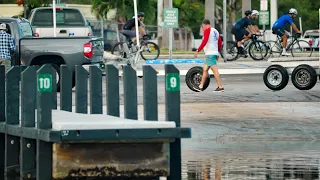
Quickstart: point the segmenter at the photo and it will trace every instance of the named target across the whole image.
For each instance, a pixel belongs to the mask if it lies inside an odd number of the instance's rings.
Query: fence
[[[166,101],[166,121],[158,121],[157,84],[157,78],[156,71],[150,66],[143,66],[143,77],[144,121],[138,120],[137,105],[137,79],[136,72],[131,66],[124,66],[123,74],[124,110],[124,119],[120,118],[119,71],[114,65],[106,65],[106,105],[107,115],[103,115],[102,71],[95,66],[90,66],[89,73],[81,66],[76,66],[75,78],[76,82],[75,97],[75,112],[72,112],[72,74],[65,65],[61,65],[61,91],[58,99],[55,84],[55,70],[48,64],[41,67],[35,66],[14,66],[5,74],[4,66],[0,66],[0,179],[10,180],[19,177],[23,179],[35,179],[39,180],[98,177],[104,179],[109,178],[134,179],[149,178],[165,176],[170,180],[181,180],[181,138],[191,138],[191,129],[180,127],[180,90],[179,86],[180,78],[179,71],[172,65],[165,65],[166,79],[165,97]],[[88,114],[88,94],[90,103],[90,114]],[[56,104],[60,99],[60,111]]]

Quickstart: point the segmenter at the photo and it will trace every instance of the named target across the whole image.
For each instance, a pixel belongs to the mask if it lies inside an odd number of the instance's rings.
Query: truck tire
[[[199,85],[201,81],[202,75],[203,70],[202,67],[199,66],[193,67],[190,69],[188,71],[185,78],[185,81],[187,85],[192,91],[198,92],[200,92],[195,89],[199,86]],[[205,82],[203,88],[204,91],[209,85],[210,83],[210,77],[208,74],[208,77]]]
[[[61,80],[60,75],[61,77],[60,69],[60,65],[59,65],[52,63],[49,65],[53,65],[51,66],[55,69],[56,73],[56,79],[57,81],[56,82],[57,92],[60,92],[60,78]]]
[[[309,90],[313,88],[317,82],[317,74],[314,68],[309,65],[305,64],[304,64],[297,66],[292,72],[291,79],[293,84],[297,89],[302,90]]]
[[[265,71],[263,75],[263,79],[266,86],[270,89],[274,91],[276,91],[281,90],[287,86],[289,80],[289,76],[287,71],[283,66],[279,65],[270,65]]]

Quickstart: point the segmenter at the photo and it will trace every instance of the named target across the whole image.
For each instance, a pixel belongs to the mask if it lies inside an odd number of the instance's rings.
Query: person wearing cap
[[[133,18],[129,20],[124,24],[123,29],[121,32],[127,36],[132,37],[133,37],[132,40],[135,41],[136,34],[135,30],[131,30],[135,27],[135,16],[133,16]],[[137,15],[138,19],[138,23],[139,31],[141,34],[146,35],[146,33],[143,27],[142,26],[142,22],[144,19],[144,14],[143,12],[139,12]]]
[[[210,22],[208,19],[204,19],[202,23],[201,27],[204,33],[202,42],[201,43],[194,55],[194,57],[197,57],[198,53],[203,49],[204,49],[206,59],[203,68],[203,72],[201,82],[198,89],[195,90],[200,91],[198,92],[203,91],[203,86],[207,77],[208,77],[208,72],[210,68],[213,71],[215,80],[216,80],[218,87],[212,92],[224,92],[224,88],[221,83],[220,76],[217,65],[217,61],[219,57],[219,52],[222,46],[222,41],[219,33],[215,28],[211,27]]]
[[[295,32],[298,33],[302,34],[302,31],[299,30],[293,22],[293,20],[296,16],[298,13],[296,9],[292,8],[289,10],[289,14],[282,15],[273,25],[272,28],[272,33],[277,35],[280,37],[281,37],[283,49],[281,54],[282,56],[286,56],[290,55],[286,52],[287,42],[287,40],[289,35],[288,32],[285,31],[284,28],[286,24],[290,24]]]
[[[12,54],[15,50],[14,41],[12,37],[9,33],[5,32],[7,31],[6,25],[7,24],[4,23],[0,24],[0,65],[5,65],[5,72],[6,72],[10,69],[11,65],[11,52]]]
[[[259,33],[261,34],[259,29],[257,25],[256,26],[256,21],[255,21],[258,17],[259,16],[259,12],[256,10],[252,10],[251,19],[251,23],[253,27],[253,28],[255,31],[250,33],[254,34]]]
[[[251,10],[247,10],[246,12],[245,10],[245,17],[242,18],[233,24],[231,32],[234,35],[237,42],[237,49],[240,55],[244,57],[247,57],[247,55],[245,51],[243,46],[243,42],[250,39],[251,35],[249,31],[253,32],[255,32],[255,30],[252,25],[252,12]],[[250,31],[245,30],[248,28],[249,30]],[[242,41],[243,40],[245,41]]]

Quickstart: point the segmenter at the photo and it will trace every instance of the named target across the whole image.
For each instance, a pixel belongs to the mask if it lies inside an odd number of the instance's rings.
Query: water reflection
[[[320,141],[246,141],[246,139],[237,142],[217,141],[218,134],[213,127],[207,124],[199,124],[191,124],[193,131],[193,139],[183,140],[182,149],[182,176],[184,180],[320,180],[320,174],[319,170],[320,164]],[[231,131],[220,128],[220,134],[223,131]],[[243,133],[239,133],[237,137],[241,137]]]
[[[300,179],[311,180],[319,179],[319,168],[320,152],[312,151],[301,151],[300,153],[296,152],[270,153],[242,153],[226,154],[212,155],[207,158],[202,158],[198,156],[193,157],[183,154],[183,179],[188,180],[219,180],[226,179],[235,180],[244,179],[267,180],[302,180]],[[197,157],[199,157],[198,161],[191,160]]]

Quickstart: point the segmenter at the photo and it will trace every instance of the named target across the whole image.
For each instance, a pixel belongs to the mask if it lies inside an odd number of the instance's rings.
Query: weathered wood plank
[[[78,65],[76,65],[75,73],[76,77],[76,93],[75,97],[76,109],[76,113],[80,113],[87,114],[88,112],[88,73],[82,66]]]
[[[68,68],[66,65],[61,65],[60,68],[61,77],[60,82],[60,98],[61,110],[72,112],[72,77],[73,79],[72,73]]]
[[[157,74],[155,69],[148,65],[147,66],[143,66],[143,93],[144,113],[144,119],[147,120],[157,121],[158,119],[158,106],[157,79]]]
[[[169,150],[168,143],[113,143],[109,144],[103,143],[55,143],[53,146],[53,178],[58,179],[74,177],[95,177],[97,176],[104,177],[108,176],[108,178],[117,177],[127,178],[148,177],[169,176]]]
[[[103,108],[102,89],[102,73],[100,69],[96,66],[95,65],[91,65],[89,69],[90,93],[90,114],[103,114]]]
[[[0,115],[0,122],[6,121],[5,120],[5,110],[4,112],[5,106],[5,66],[1,65],[0,66],[0,110],[1,108]]]
[[[52,143],[39,140],[37,140],[37,162],[36,160],[37,173],[36,175],[37,179],[51,179],[52,177]],[[37,128],[40,129],[48,129],[52,128],[52,109],[53,105],[47,102],[52,102],[53,97],[52,92],[40,92],[38,89],[37,94]],[[41,74],[53,74],[53,70],[51,65],[45,64],[47,65],[42,66],[37,72],[37,77]],[[54,83],[56,82],[51,82]]]
[[[173,121],[176,123],[176,127],[180,127],[181,125],[181,120],[180,87],[180,73],[178,69],[173,65],[169,64],[165,64],[165,73],[166,77],[165,84],[165,100],[166,120],[169,121]],[[168,180],[180,180],[182,179],[181,170],[181,139],[176,139],[175,142],[170,143],[170,168],[171,174],[168,178]],[[171,90],[172,86],[175,86],[175,90]],[[171,85],[171,81],[176,82]],[[167,87],[171,86],[171,88]]]
[[[108,115],[120,117],[120,104],[119,85],[119,72],[117,68],[113,65],[111,64],[107,64],[109,65],[106,65],[106,91],[107,113]]]
[[[36,87],[37,83],[36,78],[36,71],[37,67],[29,66],[21,75],[21,127],[35,127],[35,115],[36,101],[35,103],[36,95]],[[36,140],[32,139],[29,139],[21,137],[20,146],[20,177],[24,177],[25,179],[30,178],[35,175],[32,173],[36,168]]]
[[[6,66],[0,65],[0,109],[2,109],[0,112],[0,123],[5,121],[5,111],[3,111],[5,108],[5,67]],[[5,135],[0,133],[0,179],[4,179],[5,158]]]
[[[124,101],[124,117],[128,119],[132,119],[137,120],[138,118],[137,99],[137,79],[136,72],[131,66],[125,65],[123,71],[123,81]]]
[[[19,124],[20,108],[20,78],[21,70],[19,66],[14,66],[7,72],[6,77],[6,110],[5,108],[6,114],[6,123],[11,125],[15,125]],[[17,137],[6,134],[5,136],[6,140],[5,147],[5,169],[6,175],[5,179],[10,180],[14,178],[15,176],[19,175],[19,172],[15,171],[18,169],[11,167],[19,167],[19,155],[20,137]]]

